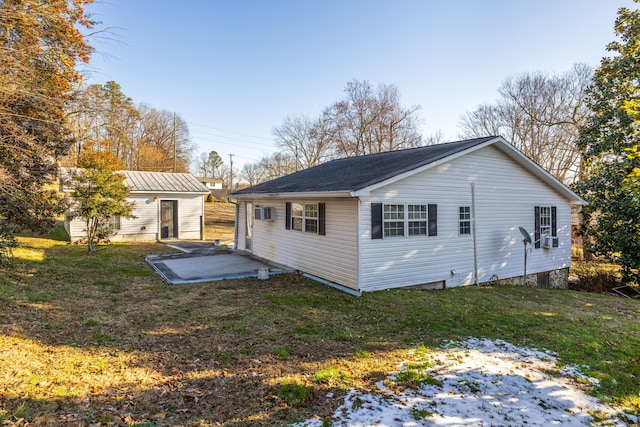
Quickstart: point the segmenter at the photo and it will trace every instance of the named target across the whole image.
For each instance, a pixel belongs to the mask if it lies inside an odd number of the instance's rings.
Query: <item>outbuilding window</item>
[[[112,215],[109,220],[109,223],[112,230],[120,230],[121,228],[121,217],[117,215]]]

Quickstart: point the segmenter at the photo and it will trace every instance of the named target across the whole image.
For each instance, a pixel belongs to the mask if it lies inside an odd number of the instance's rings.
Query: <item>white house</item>
[[[221,198],[224,196],[223,181],[221,178],[214,178],[198,177],[198,179],[203,185],[209,189],[211,195],[217,198]]]
[[[204,196],[210,192],[196,177],[189,173],[172,173],[125,171],[117,171],[125,175],[125,183],[130,189],[130,194],[127,200],[135,203],[133,214],[136,218],[111,218],[115,233],[109,240],[116,241],[152,241],[170,239],[202,240],[204,236]],[[65,227],[72,242],[86,237],[86,227],[83,217],[65,221]],[[61,173],[62,189],[70,198],[73,190],[69,183],[70,169],[63,169]]]
[[[223,180],[220,178],[216,178],[198,177],[198,180],[204,185],[211,191],[216,190],[220,190],[220,192],[223,188]]]
[[[493,136],[481,138],[331,161],[293,174],[232,193],[237,203],[236,224],[236,248],[266,259],[298,270],[310,276],[352,293],[410,286],[451,287],[491,282],[522,283],[525,245],[519,227],[527,229],[534,244],[527,246],[527,283],[532,285],[565,287],[571,260],[571,204],[585,204],[580,197],[502,138]]]

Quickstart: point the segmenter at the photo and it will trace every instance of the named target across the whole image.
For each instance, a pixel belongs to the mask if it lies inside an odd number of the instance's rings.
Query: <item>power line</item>
[[[193,122],[188,122],[192,125],[201,127],[218,131],[233,134],[247,137],[251,138],[260,139],[271,141],[272,141],[272,139],[266,137],[254,135],[246,134],[248,133],[237,132],[219,128]]]

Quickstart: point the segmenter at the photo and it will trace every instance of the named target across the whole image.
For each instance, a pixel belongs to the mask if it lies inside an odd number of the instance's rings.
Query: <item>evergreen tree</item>
[[[597,255],[603,256],[621,266],[624,280],[640,283],[640,200],[632,185],[627,185],[629,177],[640,164],[640,158],[629,153],[640,141],[640,21],[640,11],[620,8],[615,24],[615,32],[620,39],[609,44],[607,48],[614,56],[604,58],[594,75],[594,83],[590,91],[589,106],[592,112],[589,122],[581,131],[579,143],[584,153],[585,176],[582,182],[576,186],[577,191],[590,204],[582,208],[582,234],[592,245],[592,251]]]

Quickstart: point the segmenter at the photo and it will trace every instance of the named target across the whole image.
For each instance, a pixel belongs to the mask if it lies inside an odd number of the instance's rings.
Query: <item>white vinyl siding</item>
[[[159,206],[160,200],[176,200],[178,209],[178,239],[197,240],[201,238],[201,218],[204,214],[204,197],[200,194],[178,194],[164,195],[156,193],[150,194],[133,193],[126,200],[136,202],[132,213],[135,218],[120,218],[120,229],[116,230],[114,235],[110,237],[110,241],[154,241],[159,239]],[[85,219],[77,218],[66,225],[72,241],[78,240],[86,236],[86,228]],[[153,200],[157,194],[158,201]]]
[[[238,202],[237,206],[235,222],[235,240],[234,244],[235,249],[242,250],[247,250],[246,245],[246,222],[247,224],[246,215],[246,202]]]
[[[256,205],[272,207],[276,217],[276,221],[255,221],[253,227],[253,254],[260,257],[312,275],[331,282],[357,290],[358,263],[357,250],[357,235],[358,200],[350,199],[295,200],[264,200],[258,199],[251,201]],[[318,203],[325,203],[325,235],[321,235],[316,232],[295,232],[285,227],[286,217],[286,202],[292,202],[292,219],[294,204],[309,205],[306,212],[312,220],[315,211],[315,228],[318,229]],[[236,224],[240,233],[238,239],[238,249],[243,249],[244,225]],[[239,217],[244,218],[241,211]],[[241,208],[245,202],[240,202]]]
[[[501,278],[519,277],[523,272],[522,239],[518,227],[523,226],[533,233],[534,206],[557,206],[557,231],[560,245],[552,251],[534,251],[528,259],[527,272],[532,273],[570,267],[570,207],[566,199],[524,169],[492,145],[372,191],[369,196],[361,198],[360,233],[360,289],[366,291],[444,281],[447,287],[474,284],[473,237],[460,239],[460,206],[472,206],[470,184],[475,183],[475,212],[478,265],[478,282],[487,282],[494,275]],[[437,235],[422,239],[371,239],[371,203],[414,205],[423,200],[437,205],[438,212]]]

